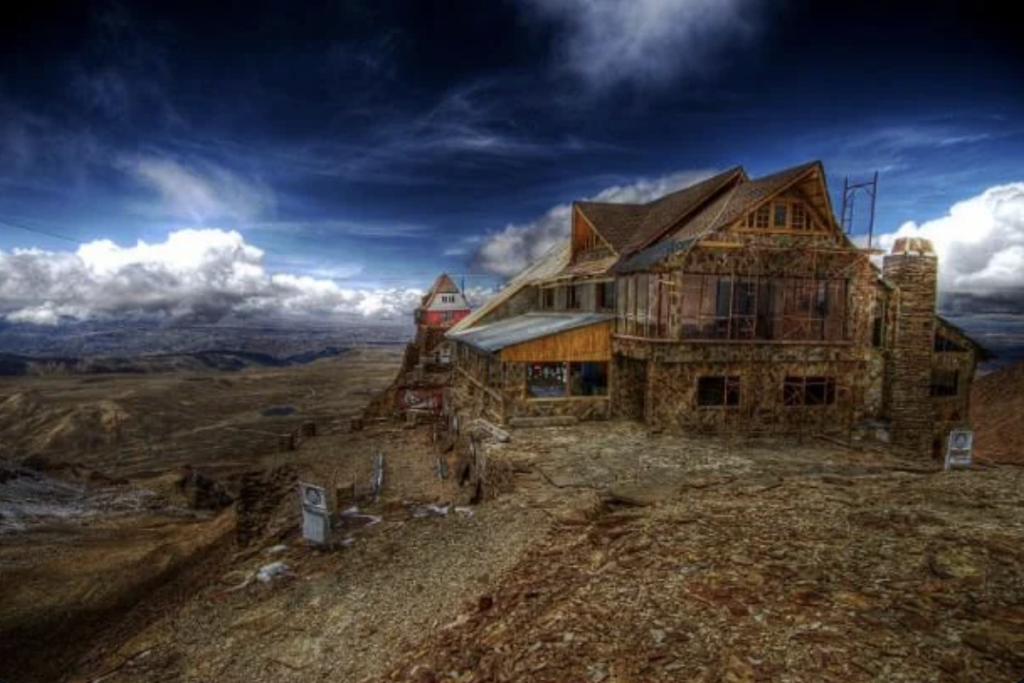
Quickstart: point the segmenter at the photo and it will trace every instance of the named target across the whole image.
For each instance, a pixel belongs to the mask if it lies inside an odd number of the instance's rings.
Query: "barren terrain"
[[[648,435],[636,424],[611,422],[574,428],[515,430],[510,444],[484,441],[489,466],[511,473],[512,481],[475,508],[449,508],[446,515],[417,516],[427,501],[459,498],[459,490],[436,479],[428,429],[385,424],[352,436],[308,441],[292,463],[300,476],[335,483],[368,478],[373,453],[385,453],[385,496],[367,511],[383,518],[370,526],[338,520],[348,544],[334,552],[310,551],[297,539],[295,501],[285,497],[261,541],[202,577],[190,599],[124,641],[97,640],[71,680],[148,681],[415,680],[419,681],[852,680],[1014,681],[1024,672],[1024,550],[1024,475],[1016,466],[947,473],[877,448],[851,448],[824,441],[737,441]],[[289,574],[266,583],[251,580],[257,570],[273,561],[285,561]]]
[[[50,640],[7,640],[0,677],[17,681],[136,682],[411,681],[1016,681],[1024,672],[1024,469],[986,460],[969,471],[942,472],[934,462],[902,457],[881,444],[651,435],[639,424],[615,421],[570,427],[513,430],[507,444],[476,430],[486,472],[481,489],[457,484],[465,442],[439,455],[431,425],[369,419],[363,431],[349,432],[349,419],[393,374],[398,358],[369,355],[362,369],[331,359],[275,377],[262,369],[197,381],[167,376],[166,395],[204,403],[167,438],[193,439],[191,447],[170,449],[167,463],[200,465],[207,433],[229,435],[269,419],[276,430],[309,418],[326,427],[294,451],[250,450],[246,456],[211,449],[210,469],[237,500],[223,512],[191,509],[184,492],[150,458],[117,460],[117,448],[91,450],[85,467],[61,467],[50,453],[46,472],[10,470],[0,506],[26,528],[0,537],[4,633],[52,633]],[[317,482],[338,498],[333,550],[312,549],[300,539],[296,481]],[[119,393],[103,394],[127,411],[141,414],[129,377]],[[370,488],[376,456],[384,457],[383,487],[377,499]],[[220,378],[230,378],[239,397],[232,405],[215,387]],[[262,417],[266,405],[297,406],[288,416]],[[52,405],[69,407],[72,395],[54,389]],[[101,466],[129,479],[127,484],[95,473]],[[9,504],[13,482],[20,487],[19,507]]]
[[[52,681],[65,672],[91,636],[112,628],[123,635],[141,622],[124,622],[125,612],[138,605],[136,619],[148,620],[167,600],[178,605],[194,574],[201,576],[207,563],[218,563],[235,542],[235,510],[218,511],[217,497],[239,495],[246,473],[261,472],[288,456],[278,454],[279,436],[310,420],[324,433],[341,429],[392,379],[400,359],[396,350],[359,350],[299,367],[153,375],[49,376],[0,379],[0,605],[0,678],[18,681]],[[182,485],[191,472],[210,489]]]

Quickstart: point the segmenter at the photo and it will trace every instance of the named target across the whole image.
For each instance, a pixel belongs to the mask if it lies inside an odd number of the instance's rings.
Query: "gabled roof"
[[[430,308],[434,305],[436,297],[440,294],[462,294],[460,289],[446,273],[442,273],[435,281],[431,288],[421,299],[420,308],[425,309]],[[468,309],[468,302],[461,296],[455,299],[456,303],[464,306]],[[447,308],[451,308],[451,305],[443,305]]]
[[[803,178],[816,168],[820,168],[819,162],[810,162],[753,180],[737,184],[731,191],[724,193],[708,205],[672,235],[672,239],[688,239],[701,236],[731,224],[755,209],[766,200],[785,190]]]
[[[442,273],[435,281],[429,292],[430,294],[445,293],[461,293],[459,288],[446,273]]]
[[[738,166],[645,204],[632,204],[586,201],[576,202],[575,206],[593,227],[620,256],[628,255],[647,246],[660,238],[699,208],[717,193],[735,182],[741,182],[746,177],[742,168]]]
[[[593,313],[530,313],[455,333],[449,332],[447,337],[465,343],[487,353],[492,353],[507,347],[528,341],[611,320],[613,316],[609,314]]]
[[[542,255],[537,261],[530,265],[513,278],[503,289],[489,299],[482,305],[450,328],[448,334],[451,335],[474,326],[485,317],[490,314],[526,287],[538,281],[551,277],[563,269],[568,262],[570,249],[568,239],[555,245]]]
[[[723,227],[730,225],[758,207],[767,200],[803,180],[816,170],[824,174],[820,162],[814,161],[756,179],[738,182],[709,202],[673,233],[651,247],[619,263],[615,270],[622,273],[642,270],[676,252],[686,249],[698,239]]]

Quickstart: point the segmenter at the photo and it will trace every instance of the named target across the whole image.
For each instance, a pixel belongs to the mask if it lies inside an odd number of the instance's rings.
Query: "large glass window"
[[[697,405],[703,407],[731,407],[740,405],[740,378],[733,376],[707,376],[698,378],[697,397]]]
[[[599,396],[608,396],[608,362],[573,362],[571,363],[532,363],[527,365],[527,394],[533,398],[553,398]]]
[[[608,394],[608,364],[604,362],[581,362],[570,364],[570,395],[575,396],[599,396]]]
[[[566,363],[533,363],[528,365],[527,372],[527,387],[529,396],[537,398],[555,398],[567,396]]]
[[[839,341],[847,339],[846,313],[848,292],[847,282],[841,279],[819,280],[808,278],[762,277],[738,277],[711,275],[684,275],[678,291],[678,333],[682,338],[701,339],[722,339],[811,340]]]

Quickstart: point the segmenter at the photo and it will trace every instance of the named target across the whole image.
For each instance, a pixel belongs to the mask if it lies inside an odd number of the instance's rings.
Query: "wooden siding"
[[[608,321],[594,324],[507,347],[501,351],[501,360],[507,362],[549,362],[572,361],[608,361],[611,357],[611,340],[612,322]]]

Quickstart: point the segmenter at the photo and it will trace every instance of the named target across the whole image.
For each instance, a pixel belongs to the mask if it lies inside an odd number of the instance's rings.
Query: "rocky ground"
[[[386,676],[387,680],[452,681],[679,681],[1017,681],[1024,672],[1024,473],[1016,466],[947,474],[884,453],[813,444],[764,443],[741,447],[712,441],[679,443],[657,438],[642,455],[654,464],[631,482],[621,480],[604,491],[604,505],[563,511],[560,522],[491,590],[473,597],[452,627],[430,637]],[[535,460],[540,471],[559,469],[573,449],[593,451],[584,459],[603,469],[609,453],[570,442],[570,435],[552,433],[536,441],[547,452]],[[679,452],[675,467],[663,459],[667,451]],[[525,443],[516,443],[514,449],[533,457]]]
[[[224,385],[217,379],[164,378],[148,388],[129,377],[109,399],[145,424],[161,424],[146,406],[184,411],[201,422],[177,433],[186,441],[162,463],[96,447],[82,463],[65,462],[52,447],[45,458],[0,466],[0,678],[21,683],[337,681],[863,681],[1017,681],[1024,673],[1024,471],[1014,463],[1012,442],[968,471],[942,472],[934,462],[902,457],[882,445],[817,439],[759,440],[651,435],[635,422],[603,422],[570,427],[512,430],[508,443],[476,431],[486,475],[481,485],[458,486],[466,441],[441,454],[433,427],[365,416],[363,430],[349,432],[349,420],[371,386],[382,387],[398,358],[393,355],[368,377],[338,382],[332,360],[310,365],[300,377],[246,371]],[[321,433],[292,450],[202,451],[205,441],[231,432],[232,420],[303,420],[325,400]],[[88,382],[66,394],[5,384],[7,425],[52,409],[59,436],[83,422],[103,431],[103,420],[80,419],[73,402],[95,390]],[[337,501],[333,550],[314,549],[300,540],[297,482],[321,483]],[[1014,420],[975,400],[980,443]],[[1013,402],[1004,382],[986,390],[984,401]],[[384,458],[383,488],[376,497],[371,486],[377,456]],[[297,415],[262,415],[266,405],[294,405]],[[209,453],[226,486],[199,463]],[[33,443],[27,431],[17,450],[26,454]]]
[[[192,585],[192,597],[123,637],[98,638],[64,681],[496,681],[821,681],[1016,681],[1024,672],[1024,473],[1013,465],[947,473],[878,448],[821,441],[754,441],[648,436],[638,424],[615,422],[576,427],[512,431],[511,442],[481,441],[489,466],[509,472],[513,486],[473,507],[443,506],[460,495],[453,483],[439,483],[429,429],[384,422],[357,434],[311,440],[282,471],[344,489],[367,478],[375,453],[385,453],[385,494],[360,512],[381,517],[337,517],[339,550],[310,551],[297,537],[297,507],[289,495],[270,515],[253,545],[236,550]],[[256,575],[271,562],[284,562],[287,572],[264,583]]]

